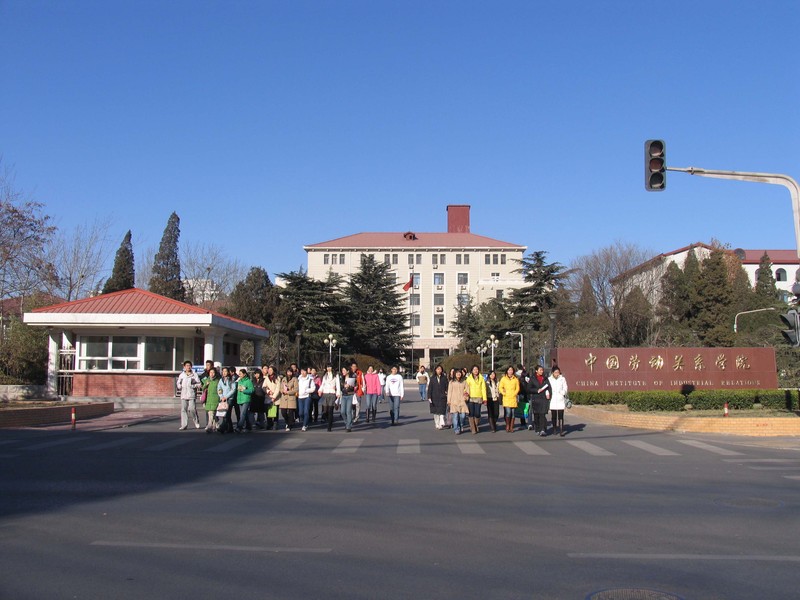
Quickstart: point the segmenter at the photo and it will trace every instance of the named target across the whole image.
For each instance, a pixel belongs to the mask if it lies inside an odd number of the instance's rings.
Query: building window
[[[485,264],[489,265],[490,263],[491,265],[491,255],[489,254],[485,254]]]
[[[495,282],[499,281],[500,279],[500,273],[498,272],[495,272],[491,273],[491,280]]]
[[[781,268],[780,268],[775,271],[775,278],[776,282],[783,282],[787,281],[787,274],[785,269]]]
[[[505,254],[501,254],[500,259],[501,263],[499,264],[505,265],[506,263],[506,256]]]
[[[422,254],[416,254],[416,263],[417,265],[421,265],[422,263]]]
[[[409,265],[413,265],[414,263],[414,256],[413,254],[409,254],[408,257],[408,263]]]
[[[81,336],[81,348],[79,360],[79,369],[84,370],[125,370],[132,369],[136,370],[140,369],[139,350],[139,339],[135,336]]]
[[[333,265],[337,265],[338,263],[338,255],[336,254],[332,254],[331,259],[331,264]]]
[[[457,295],[457,301],[459,306],[465,306],[470,303],[469,302],[470,298],[469,294],[463,293]]]
[[[413,327],[420,327],[421,323],[420,318],[420,314],[418,313],[413,313],[410,320],[412,328]]]
[[[444,285],[444,274],[442,273],[434,273],[433,276],[433,284],[439,286]]]
[[[499,258],[498,254],[493,254],[492,257],[492,264],[497,265],[499,260]]]
[[[421,274],[419,273],[413,273],[411,274],[412,284],[414,289],[418,289],[420,286],[421,278]]]
[[[438,294],[434,294],[434,300],[433,304],[436,306],[443,306],[444,304],[444,294],[440,294],[436,293]]]
[[[496,299],[501,300],[503,299],[503,291],[502,289],[498,289],[497,291],[496,289]]]
[[[330,255],[326,253],[326,254],[323,255],[323,264],[326,265],[330,264]]]
[[[439,264],[444,265],[446,264],[446,254],[440,254],[439,257]]]
[[[398,263],[398,254],[392,254],[392,263],[393,265],[397,265]]]
[[[434,318],[434,326],[437,327],[444,327],[445,323],[445,317],[442,315],[435,315]]]
[[[390,264],[390,254],[384,254],[384,264]]]
[[[463,257],[463,264],[465,265],[470,265],[469,254],[464,254]]]
[[[432,254],[431,259],[432,257],[432,263],[433,265],[437,265],[438,263],[438,255],[436,254]]]
[[[455,257],[455,264],[458,265],[462,264],[462,255],[460,254],[456,254]]]
[[[339,254],[339,264],[344,265],[345,263],[345,254]]]
[[[457,276],[457,284],[460,285],[468,285],[468,273],[458,273]]]
[[[414,293],[409,296],[410,305],[413,306],[419,306],[420,304],[420,294],[416,293]]]
[[[183,338],[177,338],[181,345],[178,361],[175,361],[175,343],[176,339],[173,337],[151,337],[149,336],[145,338],[145,370],[170,371],[180,369],[176,362],[181,362],[182,354]]]

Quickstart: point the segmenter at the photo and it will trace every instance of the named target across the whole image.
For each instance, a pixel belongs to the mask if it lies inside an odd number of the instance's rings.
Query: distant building
[[[616,286],[624,285],[627,291],[638,285],[651,303],[657,303],[660,297],[661,279],[670,263],[675,263],[682,268],[690,251],[694,251],[698,261],[702,262],[713,250],[712,246],[702,243],[695,243],[657,256],[629,270],[615,278],[612,284]],[[780,250],[746,249],[739,248],[730,251],[739,258],[753,286],[756,284],[760,261],[765,252],[769,256],[777,288],[783,301],[787,302],[794,296],[790,290],[795,281],[795,274],[800,264],[795,250]]]
[[[471,296],[476,306],[492,298],[502,298],[509,290],[523,285],[522,275],[517,270],[527,247],[470,233],[470,205],[448,205],[447,210],[447,231],[434,233],[412,231],[400,232],[363,232],[324,242],[303,246],[307,253],[308,276],[324,281],[331,271],[347,278],[358,270],[362,255],[370,255],[390,266],[399,290],[411,280],[413,285],[406,294],[405,309],[409,315],[409,332],[413,337],[413,348],[408,348],[407,359],[416,364],[431,365],[455,350],[459,342],[450,329],[450,324],[456,316],[457,305],[466,303]]]

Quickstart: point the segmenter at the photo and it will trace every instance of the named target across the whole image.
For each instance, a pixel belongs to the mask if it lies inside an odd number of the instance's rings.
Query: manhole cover
[[[679,595],[656,590],[639,588],[618,588],[614,589],[603,590],[593,593],[586,597],[586,600],[683,600]]]
[[[757,498],[752,497],[748,498],[724,498],[717,500],[717,503],[724,506],[736,508],[775,508],[783,506],[783,502],[777,500],[766,498]]]

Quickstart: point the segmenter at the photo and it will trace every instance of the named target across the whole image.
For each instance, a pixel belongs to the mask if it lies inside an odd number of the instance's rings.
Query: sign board
[[[580,391],[589,390],[611,391],[632,390],[666,390],[685,391],[693,389],[777,389],[778,385],[774,348],[701,348],[667,347],[663,348],[559,348],[553,351],[554,360],[562,370],[569,383],[570,390]]]

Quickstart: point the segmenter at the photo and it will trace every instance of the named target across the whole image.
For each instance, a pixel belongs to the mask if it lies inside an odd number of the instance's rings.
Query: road
[[[0,544],[3,559],[0,599],[282,598],[476,598],[670,598],[701,599],[795,598],[800,566],[800,451],[748,445],[736,438],[653,432],[574,422],[567,437],[534,438],[530,432],[464,434],[435,430],[426,405],[412,398],[402,406],[401,426],[390,428],[384,403],[376,426],[359,423],[350,434],[339,429],[221,435],[177,430],[177,418],[108,431],[0,431]]]

